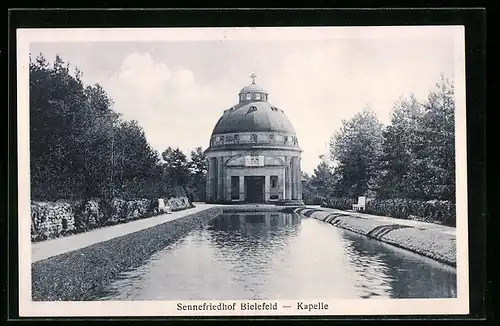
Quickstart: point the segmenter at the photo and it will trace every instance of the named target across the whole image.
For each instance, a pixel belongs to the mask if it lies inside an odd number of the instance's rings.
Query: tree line
[[[204,152],[200,146],[189,153],[189,157],[178,148],[169,147],[160,154],[149,145],[142,127],[135,121],[124,120],[114,109],[114,101],[99,84],[85,86],[82,80],[83,73],[76,67],[72,72],[70,66],[58,54],[51,65],[41,53],[33,61],[30,55],[30,155],[31,195],[33,200],[79,199],[92,198],[147,198],[179,196],[183,195],[195,200],[204,200],[206,166]]]
[[[323,197],[356,198],[363,195],[381,199],[403,198],[421,200],[455,200],[455,114],[454,85],[443,75],[434,89],[430,91],[425,101],[421,102],[412,94],[398,99],[393,106],[391,120],[389,126],[383,126],[370,108],[366,108],[349,120],[343,120],[341,128],[332,136],[329,143],[331,164],[323,160],[317,167],[311,176],[305,174],[304,199],[319,202]]]

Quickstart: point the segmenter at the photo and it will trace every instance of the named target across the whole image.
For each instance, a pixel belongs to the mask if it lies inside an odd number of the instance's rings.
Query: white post
[[[265,175],[265,187],[264,198],[265,202],[269,202],[270,200],[270,175]]]
[[[284,182],[285,186],[285,195],[284,199],[286,200],[290,200],[291,198],[291,168],[290,164],[291,162],[290,157],[286,157],[285,160],[285,178]]]
[[[223,194],[224,188],[224,184],[223,161],[223,157],[217,157],[218,162],[217,185],[217,200],[219,201],[223,201],[224,199],[224,192]]]
[[[282,172],[281,177],[279,181],[280,188],[281,190],[281,198],[283,201],[286,197],[286,193],[285,178],[286,178],[285,167]]]
[[[290,172],[291,178],[291,198],[292,200],[296,200],[297,198],[297,180],[296,163],[297,159],[296,157],[292,157],[291,160],[291,174]]]

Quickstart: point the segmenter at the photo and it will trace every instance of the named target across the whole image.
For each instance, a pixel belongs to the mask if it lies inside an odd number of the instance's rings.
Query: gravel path
[[[170,214],[165,214],[121,224],[105,227],[74,235],[33,243],[31,244],[32,252],[31,262],[33,263],[41,260],[68,252],[80,249],[91,245],[145,229],[196,213],[207,209],[216,206],[197,202],[195,207],[180,211],[174,212]]]

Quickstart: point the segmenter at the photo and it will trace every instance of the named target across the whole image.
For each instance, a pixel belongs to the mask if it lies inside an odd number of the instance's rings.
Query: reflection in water
[[[346,256],[356,268],[358,277],[357,286],[367,289],[368,293],[362,297],[380,296],[379,292],[368,290],[373,288],[374,281],[378,283],[378,288],[387,288],[387,293],[390,298],[423,298],[446,297],[456,297],[456,282],[455,269],[398,248],[391,247],[378,241],[369,241],[363,236],[355,234],[349,234],[350,241],[346,243]],[[406,282],[413,278],[418,278],[425,282],[425,286],[416,282]]]
[[[366,298],[411,298],[456,297],[456,274],[454,269],[396,248],[309,218],[302,219],[298,214],[273,213],[224,214],[213,220],[205,228],[193,231],[183,239],[155,254],[143,266],[123,274],[111,284],[97,294],[98,300],[130,300],[249,299]]]

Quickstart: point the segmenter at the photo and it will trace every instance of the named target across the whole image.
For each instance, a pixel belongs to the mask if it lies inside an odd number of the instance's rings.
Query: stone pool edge
[[[345,229],[394,246],[421,255],[452,267],[456,268],[456,236],[451,234],[445,234],[436,230],[421,228],[390,222],[358,217],[346,214],[329,212],[321,209],[311,208],[296,208],[293,212],[306,217],[311,217],[330,224],[337,227]]]
[[[82,248],[38,261],[31,265],[31,289],[32,301],[80,301],[88,299],[92,295],[94,290],[107,284],[124,271],[139,266],[153,254],[181,238],[193,230],[205,224],[222,213],[223,207],[213,207],[171,221]]]

